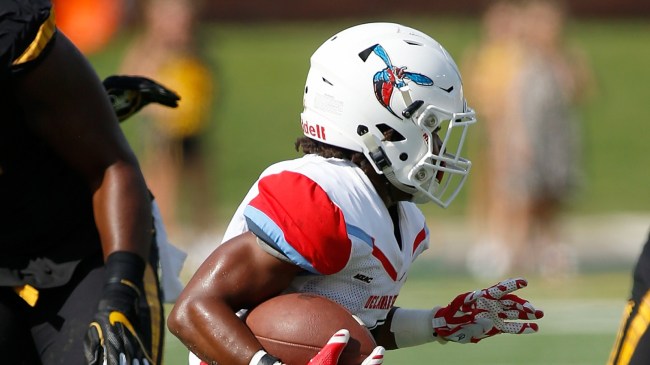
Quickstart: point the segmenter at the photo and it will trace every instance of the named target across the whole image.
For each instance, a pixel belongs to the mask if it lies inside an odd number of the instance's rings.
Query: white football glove
[[[349,331],[345,329],[341,329],[334,334],[323,348],[319,352],[315,357],[311,359],[307,365],[337,365],[340,356],[348,342],[350,336]],[[363,361],[361,365],[379,365],[383,364],[384,347],[378,345],[367,358]]]
[[[505,280],[488,288],[458,295],[450,304],[443,308],[438,307],[434,308],[434,314],[432,322],[433,328],[438,338],[442,342],[450,341],[461,343],[476,343],[485,338],[502,333],[519,334],[534,333],[538,331],[537,323],[510,321],[514,320],[535,320],[543,317],[543,311],[535,309],[530,302],[511,293],[516,290],[527,286],[527,282],[523,277]]]

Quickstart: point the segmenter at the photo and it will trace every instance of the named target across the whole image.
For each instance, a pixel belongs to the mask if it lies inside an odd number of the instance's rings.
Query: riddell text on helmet
[[[322,140],[326,140],[325,128],[323,126],[316,124],[311,124],[307,121],[302,120],[304,121],[301,122],[304,134],[318,138]]]

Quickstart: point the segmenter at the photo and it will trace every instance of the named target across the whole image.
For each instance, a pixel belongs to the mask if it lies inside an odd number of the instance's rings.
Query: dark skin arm
[[[183,290],[169,316],[167,324],[171,332],[177,337],[194,353],[206,362],[233,365],[247,365],[252,357],[262,346],[235,313],[239,309],[252,307],[282,292],[302,269],[294,265],[277,259],[260,248],[253,233],[247,232],[232,239],[219,246],[203,263]],[[378,341],[395,344],[389,331],[378,330],[372,333],[379,336]]]
[[[239,309],[252,307],[278,294],[289,286],[290,282],[301,269],[296,266],[282,261],[270,255],[259,247],[253,234],[248,232],[232,239],[219,246],[202,264],[183,290],[169,316],[167,324],[171,332],[177,337],[194,353],[206,362],[233,365],[247,365],[252,357],[262,346],[235,313]]]
[[[130,251],[146,259],[148,255],[152,232],[151,208],[147,189],[136,159],[123,134],[100,80],[87,60],[63,34],[59,33],[51,50],[37,66],[15,80],[15,95],[25,114],[30,127],[64,159],[85,178],[93,194],[93,209],[103,248],[104,258],[114,251]]]

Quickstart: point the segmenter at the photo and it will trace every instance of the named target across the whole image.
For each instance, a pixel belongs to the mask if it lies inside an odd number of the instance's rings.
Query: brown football
[[[364,326],[344,307],[328,299],[318,295],[299,293],[281,295],[267,300],[251,310],[246,317],[246,323],[268,353],[281,359],[287,365],[306,365],[338,330],[347,329],[350,333],[350,338],[339,360],[338,365],[359,365],[372,351],[377,346],[369,330]]]

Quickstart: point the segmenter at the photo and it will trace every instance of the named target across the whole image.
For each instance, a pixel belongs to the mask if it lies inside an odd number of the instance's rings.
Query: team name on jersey
[[[301,124],[302,124],[302,128],[304,133],[311,136],[316,137],[323,140],[326,140],[325,129],[324,127],[318,124],[309,124],[309,122],[303,120]]]
[[[364,306],[365,309],[381,309],[386,310],[392,308],[398,296],[396,295],[387,295],[377,296],[373,295],[368,298]]]

